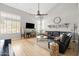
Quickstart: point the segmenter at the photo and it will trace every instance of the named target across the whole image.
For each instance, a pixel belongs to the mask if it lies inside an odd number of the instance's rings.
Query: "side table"
[[[59,45],[57,43],[53,42],[51,43],[50,44],[50,55],[53,56],[59,56]]]

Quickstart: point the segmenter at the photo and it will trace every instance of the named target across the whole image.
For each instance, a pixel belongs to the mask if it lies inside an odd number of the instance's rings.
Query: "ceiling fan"
[[[39,16],[45,16],[49,14],[41,14],[40,11],[40,4],[38,2],[38,7],[37,14],[34,15]]]

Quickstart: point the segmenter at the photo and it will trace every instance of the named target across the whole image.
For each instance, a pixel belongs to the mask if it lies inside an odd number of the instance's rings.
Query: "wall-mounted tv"
[[[26,28],[30,29],[34,29],[35,25],[36,24],[30,23],[26,23]]]

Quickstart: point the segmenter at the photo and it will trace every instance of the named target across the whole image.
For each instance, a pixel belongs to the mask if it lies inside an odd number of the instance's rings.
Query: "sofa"
[[[70,32],[66,32],[54,31],[47,31],[48,35],[48,47],[50,50],[50,43],[54,41],[54,42],[58,43],[59,47],[59,52],[61,53],[65,53],[65,52],[67,49],[69,45],[70,41],[72,37],[72,33]],[[50,36],[58,37],[62,34],[63,35],[62,40],[59,40],[55,41],[54,38],[53,38]]]
[[[65,52],[67,49],[69,45],[70,41],[72,37],[70,34],[69,36],[66,34],[64,34],[62,40],[58,40],[57,42],[59,46],[59,52],[61,53],[65,53]]]

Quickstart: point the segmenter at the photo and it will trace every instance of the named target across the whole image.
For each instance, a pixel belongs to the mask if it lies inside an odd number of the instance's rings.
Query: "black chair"
[[[8,46],[8,44],[11,44],[11,39],[6,39],[4,45],[4,46]]]
[[[11,44],[11,39],[6,39],[4,43],[2,54],[2,56],[9,56],[9,44]]]

